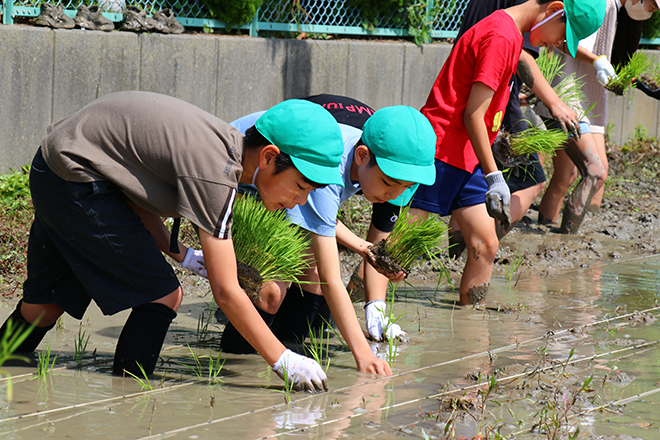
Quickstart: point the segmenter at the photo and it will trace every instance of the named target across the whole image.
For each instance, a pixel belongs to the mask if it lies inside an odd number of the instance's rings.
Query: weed
[[[57,358],[56,354],[51,362],[50,363],[51,345],[50,342],[39,354],[38,364],[38,368],[37,372],[38,376],[43,378],[53,371],[52,370]]]
[[[79,367],[82,364],[86,351],[90,336],[87,331],[83,330],[81,325],[74,341],[74,347],[75,351],[74,356],[76,363]]]
[[[30,167],[27,165],[22,167],[20,171],[15,171],[10,168],[8,173],[0,176],[0,204],[6,209],[14,210],[25,209],[31,205],[31,199],[29,185],[29,177]]]

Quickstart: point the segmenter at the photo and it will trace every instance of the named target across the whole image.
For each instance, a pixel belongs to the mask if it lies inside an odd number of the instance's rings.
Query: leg
[[[557,223],[565,195],[568,190],[577,177],[577,169],[566,153],[563,151],[558,151],[556,155],[553,159],[554,173],[542,199],[539,208],[539,218],[538,220],[540,224]]]
[[[598,181],[598,185],[590,204],[591,209],[598,210],[602,202],[604,193],[604,187],[609,169],[609,165],[606,152],[605,141],[605,137],[603,133],[593,133],[597,153],[600,159],[604,169]]]
[[[30,333],[14,351],[17,353],[27,353],[34,352],[46,333],[53,328],[56,321],[63,314],[63,309],[54,303],[42,305],[40,304],[28,304],[21,300],[18,304],[15,310],[7,319],[0,329],[0,340],[10,340],[15,334],[23,332],[32,327]],[[9,326],[9,320],[13,322]],[[11,335],[7,333],[11,330]]]
[[[449,258],[453,259],[457,259],[461,256],[466,247],[465,240],[461,231],[453,215],[452,215],[449,222],[448,237],[448,250]]]
[[[483,203],[478,205],[460,208],[452,212],[465,238],[468,252],[468,257],[463,273],[460,286],[460,305],[480,304],[484,301],[491,280],[493,264],[499,245],[496,233],[494,220],[489,216]]]

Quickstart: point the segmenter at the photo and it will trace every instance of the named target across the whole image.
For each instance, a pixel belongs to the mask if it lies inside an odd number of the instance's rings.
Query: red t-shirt
[[[502,10],[498,10],[473,26],[459,39],[440,72],[421,112],[429,119],[437,135],[436,158],[441,161],[472,173],[479,162],[469,139],[467,130],[464,123],[464,113],[472,87],[475,82],[480,82],[494,90],[494,95],[484,118],[488,130],[491,145],[497,135],[508,100],[513,78],[522,49],[523,38],[512,17]]]

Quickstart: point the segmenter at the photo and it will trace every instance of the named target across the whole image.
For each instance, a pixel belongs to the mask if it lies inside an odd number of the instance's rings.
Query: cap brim
[[[436,175],[435,163],[428,165],[416,165],[397,162],[381,157],[376,156],[376,161],[382,172],[391,178],[404,181],[418,183],[426,185],[432,185],[435,183]]]
[[[395,199],[388,201],[390,204],[401,207],[409,204],[416,191],[420,184],[416,184],[411,187],[406,189],[400,196]]]
[[[343,179],[338,166],[330,166],[330,167],[312,163],[294,156],[290,156],[292,161],[295,166],[306,178],[315,183],[324,185],[335,184],[343,187],[344,185]]]
[[[570,54],[574,59],[576,54],[579,41],[579,39],[572,26],[570,22],[567,17],[566,24],[566,44]]]

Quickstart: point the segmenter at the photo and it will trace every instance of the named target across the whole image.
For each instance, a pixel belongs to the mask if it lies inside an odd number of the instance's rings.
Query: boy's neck
[[[243,169],[239,182],[242,183],[251,184],[253,177],[255,171],[259,163],[259,154],[262,149],[256,148],[247,148],[243,143],[243,152],[242,156],[241,165]]]
[[[524,3],[508,8],[504,9],[504,12],[511,16],[522,35],[523,34],[529,32],[535,23],[539,22],[544,18],[546,9],[550,3],[539,5],[536,0],[529,0]]]

